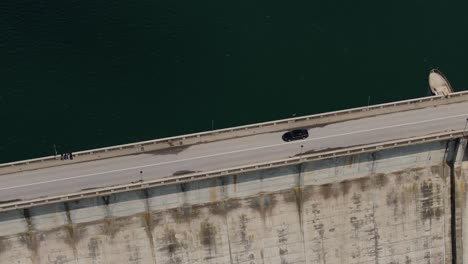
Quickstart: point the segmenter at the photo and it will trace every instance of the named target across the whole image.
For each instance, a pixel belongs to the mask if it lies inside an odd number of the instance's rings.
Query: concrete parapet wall
[[[157,187],[117,194],[0,213],[0,263],[78,263],[82,264],[113,263],[191,263],[388,263],[451,263],[450,170],[445,161],[449,150],[447,141],[442,141],[334,158],[186,183]]]
[[[308,127],[366,117],[411,110],[433,106],[468,101],[468,92],[459,92],[444,96],[434,96],[414,99],[351,109],[307,116],[273,121],[205,132],[147,141],[109,147],[83,151],[74,152],[74,161],[68,160],[66,164],[120,156],[141,153],[179,146],[184,146],[258,134],[287,130],[300,127]],[[59,157],[51,156],[9,163],[0,164],[0,175],[8,173],[54,166],[63,165]]]

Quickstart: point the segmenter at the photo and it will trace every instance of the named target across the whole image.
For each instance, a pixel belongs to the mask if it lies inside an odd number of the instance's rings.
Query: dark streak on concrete
[[[154,225],[152,214],[151,212],[147,211],[142,214],[142,216],[145,228],[145,231],[149,241],[152,257],[154,260],[156,256],[154,250],[155,246],[154,244],[153,231],[155,226]]]
[[[423,181],[420,186],[421,196],[422,194],[421,203],[421,210],[422,220],[430,220],[434,216],[433,199],[433,185],[431,181]]]
[[[357,210],[360,209],[361,203],[361,194],[359,193],[354,193],[352,197],[351,198],[354,205],[356,205],[356,208]]]
[[[101,226],[102,233],[108,236],[112,239],[114,239],[115,236],[118,231],[118,229],[114,224],[114,218],[105,218],[102,225]]]
[[[237,174],[232,176],[234,187],[234,192],[237,192],[238,175]]]
[[[101,197],[105,205],[108,206],[109,205],[110,197],[111,196],[103,196]]]
[[[288,240],[287,226],[284,222],[277,230],[278,242],[280,244],[286,244]]]
[[[76,246],[80,239],[80,237],[75,235],[75,228],[74,226],[71,218],[69,204],[66,202],[64,202],[64,206],[68,224],[64,226],[64,227],[67,232],[67,237],[64,237],[64,242],[72,248],[74,254],[74,258],[77,259],[78,257],[78,252]]]
[[[361,228],[364,223],[364,220],[360,219],[357,219],[359,218],[353,216],[353,217],[350,218],[350,222],[353,227],[354,232],[356,232]]]
[[[320,191],[324,199],[327,199],[331,197],[333,191],[333,187],[331,183],[327,183],[329,184],[324,184],[320,186]]]
[[[7,251],[11,249],[11,244],[8,239],[9,238],[4,237],[0,237],[0,254]]]
[[[290,190],[286,191],[280,193],[283,195],[283,200],[288,203],[295,203],[298,215],[299,221],[300,227],[301,225],[301,230],[303,230],[303,205],[304,201],[306,201],[311,197],[312,193],[313,192],[309,190],[304,192],[303,188],[299,187],[294,187],[291,192]]]
[[[248,199],[249,206],[250,208],[255,210],[260,213],[260,215],[264,223],[266,218],[267,214],[271,215],[272,211],[276,205],[277,202],[275,196],[271,194],[261,193],[256,197]]]
[[[342,191],[342,195],[346,196],[349,192],[352,186],[352,181],[348,180],[347,180],[340,182],[341,189]]]
[[[165,245],[165,246],[160,249],[160,251],[166,251],[167,253],[170,258],[170,262],[169,263],[177,264],[181,264],[182,263],[182,259],[177,255],[177,252],[182,249],[187,249],[187,245],[179,240],[177,239],[175,231],[173,229],[165,228],[161,243]]]
[[[357,180],[357,181],[360,187],[361,192],[363,192],[367,190],[370,186],[369,187],[370,178],[368,177],[363,177],[358,179]]]
[[[38,242],[36,238],[36,233],[34,232],[27,232],[19,235],[19,241],[23,244],[25,244],[28,249],[32,252],[33,258],[37,259],[39,258],[38,249]]]
[[[412,261],[410,257],[409,259],[409,256],[406,256],[405,260],[405,264],[411,264]]]
[[[186,244],[180,241],[176,238],[176,235],[175,230],[166,228],[164,231],[164,234],[162,239],[164,244],[166,244],[167,245],[161,249],[168,251],[167,252],[172,255],[176,253],[176,251],[182,248],[186,248],[187,246]]]
[[[393,189],[387,193],[386,199],[386,203],[388,207],[393,207],[393,213],[394,217],[397,217],[398,213],[398,207],[399,203],[398,199],[399,195],[397,191],[394,189]]]
[[[248,250],[250,249],[251,245],[250,237],[248,237],[247,232],[247,224],[249,220],[245,214],[241,214],[239,218],[240,230],[240,236],[242,244],[244,244],[245,249]]]
[[[207,220],[204,220],[204,221],[200,223],[200,231],[199,235],[200,241],[201,244],[207,247],[211,247],[215,246],[216,238],[217,231],[215,225],[214,225]]]
[[[232,198],[227,200],[218,202],[211,203],[207,206],[209,206],[209,210],[211,214],[224,216],[230,211],[241,207],[241,203],[239,199]]]
[[[440,165],[434,165],[430,167],[431,171],[432,174],[435,175],[440,176],[441,174],[441,169],[442,169]]]
[[[99,241],[95,238],[91,238],[89,241],[88,245],[89,257],[90,257],[94,260],[98,260],[96,259],[100,256],[99,245]]]
[[[151,218],[152,223],[151,225],[153,229],[163,221],[163,213],[161,212],[156,212],[152,211],[151,214],[152,217]]]
[[[380,249],[379,242],[380,236],[378,230],[378,226],[375,219],[375,205],[373,205],[372,210],[372,212],[370,216],[373,224],[373,228],[370,231],[372,238],[374,241],[374,250],[375,260],[375,264],[379,264],[379,257]]]
[[[36,235],[36,231],[35,233],[34,228],[31,218],[30,211],[28,208],[24,209],[23,210],[23,215],[27,224],[28,228],[28,231],[19,235],[19,241],[24,244],[26,245],[26,246],[32,254],[33,259],[38,263],[39,263],[40,257],[38,251],[38,243]]]
[[[381,188],[385,187],[388,183],[389,181],[386,175],[382,173],[379,173],[372,176],[371,176],[374,180],[375,178],[375,185],[380,188]]]
[[[200,212],[198,207],[189,205],[190,204],[185,204],[181,207],[175,208],[170,210],[170,214],[171,214],[176,223],[190,222],[191,220],[192,219],[198,217]]]

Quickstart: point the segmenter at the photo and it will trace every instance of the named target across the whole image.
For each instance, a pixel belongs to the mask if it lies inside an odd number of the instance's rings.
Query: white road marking
[[[193,160],[236,153],[244,152],[262,149],[275,147],[287,144],[298,144],[306,142],[330,138],[337,137],[345,136],[354,134],[363,133],[380,130],[405,126],[424,123],[447,119],[455,118],[464,116],[468,116],[466,113],[452,116],[437,118],[426,120],[400,124],[370,129],[362,130],[339,134],[307,139],[295,142],[282,143],[270,145],[247,149],[238,150],[227,152],[213,154],[184,159],[170,161],[151,164],[115,170],[94,173],[64,178],[33,183],[1,188],[0,187],[0,191],[31,186],[75,179],[90,177],[98,175],[113,173],[150,167]]]

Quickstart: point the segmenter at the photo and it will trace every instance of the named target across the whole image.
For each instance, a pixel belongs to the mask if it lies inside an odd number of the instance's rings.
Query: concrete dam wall
[[[462,160],[466,149],[456,141],[443,141],[318,161],[297,165],[150,189],[0,213],[0,263],[52,263],[56,264],[75,263],[83,264],[126,263],[138,264],[247,263],[252,264],[275,263],[287,264],[300,263],[374,263],[385,264],[444,263],[461,262],[466,257],[462,237],[467,231],[462,227],[466,221],[464,177],[468,174],[468,165]]]

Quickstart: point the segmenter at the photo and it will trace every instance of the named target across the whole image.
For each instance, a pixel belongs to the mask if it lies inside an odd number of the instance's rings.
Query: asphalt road
[[[432,133],[463,129],[468,117],[468,102],[464,102],[403,112],[347,121],[309,129],[309,138],[292,142],[283,142],[281,137],[284,132],[269,133],[246,137],[203,144],[151,153],[140,154],[55,167],[4,175],[0,176],[0,201],[19,199],[26,199],[70,193],[90,188],[101,187],[134,182],[141,179],[150,180],[169,176],[188,171],[206,171],[290,157],[305,152],[347,147],[374,143],[417,136],[427,135]]]

